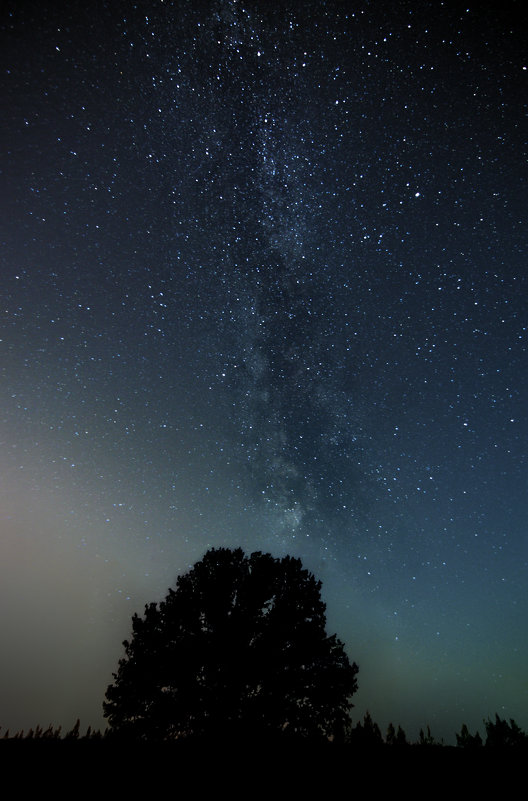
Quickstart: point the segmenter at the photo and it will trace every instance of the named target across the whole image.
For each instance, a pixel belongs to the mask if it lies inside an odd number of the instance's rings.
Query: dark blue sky
[[[416,737],[420,725],[451,742],[464,721],[473,729],[496,712],[528,727],[527,548],[526,58],[522,2],[484,3],[424,2],[286,2],[272,12],[267,2],[182,2],[7,4],[2,16],[1,245],[1,578],[3,660],[0,678],[0,725],[14,729],[40,723],[102,725],[101,704],[134,612],[156,599],[209,547],[225,545],[299,556],[323,583],[329,621],[360,668],[355,718],[368,709],[383,728],[391,720]]]

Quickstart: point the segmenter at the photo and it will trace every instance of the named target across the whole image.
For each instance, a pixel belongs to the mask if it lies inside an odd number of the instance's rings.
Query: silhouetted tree
[[[395,745],[400,746],[404,746],[408,745],[406,734],[400,724],[397,729],[396,736]]]
[[[396,746],[408,745],[407,740],[405,732],[399,724],[398,728],[396,732],[394,725],[390,722],[389,724],[385,741],[387,745]]]
[[[528,736],[518,725],[513,719],[510,719],[509,724],[506,720],[502,719],[496,713],[494,722],[489,719],[484,722],[486,730],[486,747],[521,746],[528,746]]]
[[[259,552],[246,556],[241,549],[212,549],[186,574],[178,577],[176,590],[171,589],[163,602],[147,604],[143,618],[133,615],[131,640],[124,642],[126,655],[119,663],[114,683],[108,687],[103,708],[112,732],[140,739],[169,739],[236,734],[270,735],[288,733],[301,736],[339,737],[349,721],[350,698],[357,688],[357,666],[350,663],[340,640],[325,633],[325,606],[320,597],[321,584],[292,556],[279,559]]]
[[[466,724],[463,724],[460,732],[456,734],[457,747],[466,748],[473,748],[480,747],[483,745],[481,736],[478,731],[473,735],[471,735]]]
[[[80,720],[77,718],[76,722],[71,730],[65,734],[65,738],[63,739],[70,740],[75,740],[79,739],[80,733]]]
[[[60,739],[61,735],[62,727],[54,728],[52,724],[49,724],[48,728],[43,732],[42,737],[45,739]]]
[[[419,740],[418,744],[422,746],[430,746],[443,744],[436,741],[431,733],[429,725],[427,727],[427,734],[421,727],[419,734]]]
[[[367,747],[377,746],[383,744],[383,739],[378,724],[373,721],[368,710],[364,716],[363,722],[358,722],[355,727],[350,731],[349,740],[354,746]]]
[[[395,743],[396,736],[396,732],[393,724],[390,722],[388,726],[386,737],[385,741],[387,745],[394,745]]]

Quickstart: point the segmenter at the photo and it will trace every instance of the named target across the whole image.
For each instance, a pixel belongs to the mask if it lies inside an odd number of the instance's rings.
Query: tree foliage
[[[431,733],[430,728],[428,724],[426,733],[422,727],[419,732],[419,739],[418,744],[425,747],[432,746],[436,746],[442,744],[437,742]]]
[[[393,746],[403,746],[408,745],[407,738],[405,732],[399,724],[397,731],[391,721],[388,727],[385,743],[388,745]]]
[[[481,736],[478,731],[473,735],[469,732],[468,726],[464,723],[461,728],[460,733],[456,733],[456,737],[457,747],[462,748],[477,748],[483,745]]]
[[[131,640],[124,642],[126,656],[120,660],[114,683],[108,687],[104,711],[113,732],[139,739],[168,739],[235,734],[323,736],[340,736],[349,722],[350,699],[357,688],[357,665],[351,664],[337,635],[326,635],[325,606],[320,596],[321,584],[294,557],[277,558],[258,552],[246,556],[242,550],[211,549],[187,574],[178,577],[176,590],[171,589],[163,602],[147,604],[143,618],[133,615]]]
[[[511,718],[509,722],[504,719],[502,720],[496,712],[494,722],[490,719],[484,721],[486,732],[486,741],[485,745],[488,747],[521,747],[528,745],[528,735],[520,728],[516,722]]]
[[[383,738],[378,724],[374,722],[368,710],[367,709],[362,722],[358,722],[354,728],[350,730],[347,740],[356,746],[365,747],[369,748],[375,746],[379,746],[383,744]]]

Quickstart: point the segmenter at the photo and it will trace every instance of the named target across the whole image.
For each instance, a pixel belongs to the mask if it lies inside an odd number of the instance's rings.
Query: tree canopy
[[[138,739],[171,739],[238,734],[340,737],[349,723],[350,698],[357,689],[357,664],[351,664],[339,639],[326,635],[325,605],[321,598],[321,582],[301,566],[301,560],[287,556],[281,559],[259,552],[246,556],[242,550],[211,549],[189,572],[177,579],[176,590],[170,589],[164,601],[146,605],[143,619],[136,614],[132,619],[132,639],[124,642],[125,652],[107,692],[103,708],[112,732]]]

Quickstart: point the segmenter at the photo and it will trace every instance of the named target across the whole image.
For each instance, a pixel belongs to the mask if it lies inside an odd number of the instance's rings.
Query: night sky
[[[255,0],[5,3],[1,18],[0,413],[0,723],[5,731],[44,724],[105,727],[101,705],[134,613],[164,597],[170,585],[211,547],[229,546],[299,556],[323,583],[329,633],[336,632],[359,667],[354,721],[368,709],[384,731],[390,719],[414,739],[422,725],[450,743],[463,722],[483,732],[482,719],[497,713],[528,727],[527,209],[526,124],[528,62],[523,2],[259,2]]]

